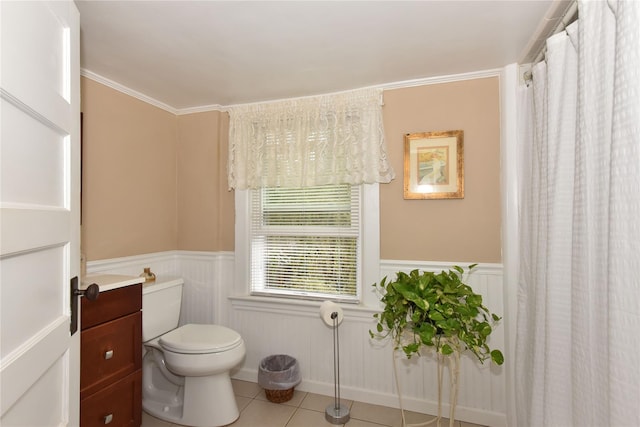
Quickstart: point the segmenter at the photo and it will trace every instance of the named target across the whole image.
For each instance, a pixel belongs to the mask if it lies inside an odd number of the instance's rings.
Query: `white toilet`
[[[228,328],[217,325],[189,324],[178,327],[182,293],[183,279],[159,279],[155,282],[145,283],[143,287],[142,305],[144,358],[143,363],[143,409],[152,416],[174,423],[190,426],[207,427],[227,425],[236,420],[239,414],[229,374],[230,370],[241,362],[246,352],[244,342],[238,333]]]

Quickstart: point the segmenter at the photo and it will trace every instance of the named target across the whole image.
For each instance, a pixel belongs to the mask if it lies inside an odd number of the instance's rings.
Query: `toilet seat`
[[[160,336],[159,343],[163,349],[176,353],[187,354],[196,354],[217,353],[226,351],[237,347],[242,341],[241,336],[235,331],[220,325],[200,324],[187,324]]]

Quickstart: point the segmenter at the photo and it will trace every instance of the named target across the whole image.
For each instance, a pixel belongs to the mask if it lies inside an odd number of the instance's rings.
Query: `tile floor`
[[[293,397],[290,401],[280,404],[273,403],[268,401],[263,390],[257,383],[233,380],[233,385],[238,406],[240,410],[240,417],[230,426],[237,427],[324,427],[335,426],[325,420],[325,408],[334,401],[333,397],[298,391],[296,390]],[[400,409],[391,408],[342,399],[342,403],[349,406],[351,419],[345,427],[402,427]],[[143,413],[142,427],[179,427],[179,425],[163,421]],[[406,423],[420,423],[430,420],[430,416],[409,411],[405,411]],[[456,421],[455,427],[482,427],[475,424]],[[441,422],[442,427],[449,427],[448,419]]]

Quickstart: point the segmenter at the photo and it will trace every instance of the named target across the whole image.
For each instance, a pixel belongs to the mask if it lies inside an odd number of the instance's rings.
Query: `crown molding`
[[[448,83],[492,77],[500,77],[503,68],[492,69],[456,74],[423,78],[390,83],[376,86],[384,90],[389,90],[406,88],[420,86]]]
[[[302,99],[327,95],[339,94],[356,90],[372,89],[389,90],[399,89],[436,84],[448,83],[492,77],[500,77],[503,69],[490,69],[488,70],[477,71],[451,75],[439,76],[402,81],[369,86],[341,91],[328,93],[307,95],[299,97],[278,99],[246,103],[232,104],[225,106],[220,106],[220,111],[228,111],[230,108],[245,105],[272,103],[296,99]]]
[[[194,107],[185,108],[177,110],[177,115],[183,115],[199,113],[205,112],[216,111],[227,111],[226,107],[218,104],[209,105]]]
[[[175,115],[182,115],[212,111],[225,111],[224,107],[218,104],[214,104],[202,106],[185,108],[181,109],[175,108],[169,105],[144,94],[86,69],[81,69],[81,75],[111,88],[169,112]]]
[[[184,115],[212,111],[226,111],[231,107],[242,104],[233,104],[224,106],[219,104],[213,104],[201,106],[178,109],[155,99],[95,73],[85,69],[81,69],[81,75],[116,90],[162,109],[175,115]],[[449,83],[461,81],[492,77],[499,77],[503,69],[490,69],[465,73],[416,79],[371,86],[368,88],[378,88],[384,90],[390,90],[436,84]]]
[[[86,69],[81,69],[81,75],[85,77],[109,87],[130,96],[171,113],[177,115],[179,110],[171,106],[146,95],[100,75]]]

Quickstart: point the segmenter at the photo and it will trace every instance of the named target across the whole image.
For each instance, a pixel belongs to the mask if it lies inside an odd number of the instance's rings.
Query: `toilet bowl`
[[[201,427],[223,426],[231,423],[238,418],[239,414],[229,375],[229,371],[240,363],[246,354],[245,343],[236,331],[220,325],[200,324],[189,324],[179,327],[169,328],[169,322],[164,323],[157,316],[170,317],[177,321],[175,314],[166,311],[167,307],[179,308],[174,299],[182,294],[175,291],[177,286],[182,287],[182,279],[176,279],[174,284],[168,286],[166,281],[143,286],[143,337],[145,352],[143,360],[143,409],[155,417],[178,424]],[[146,316],[154,316],[147,321],[145,326]]]

